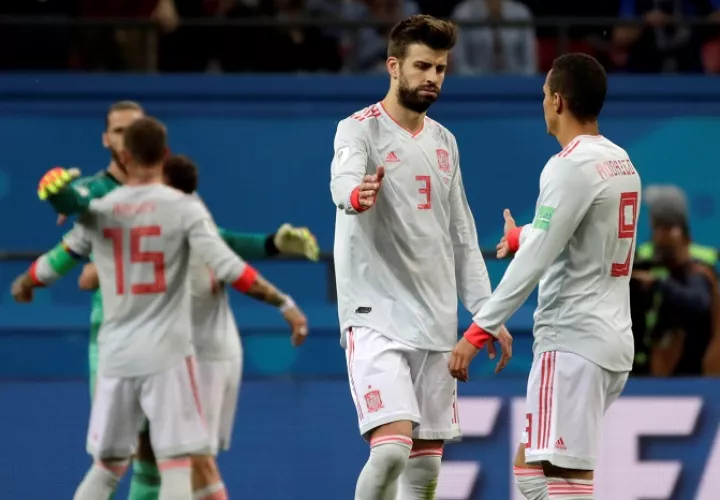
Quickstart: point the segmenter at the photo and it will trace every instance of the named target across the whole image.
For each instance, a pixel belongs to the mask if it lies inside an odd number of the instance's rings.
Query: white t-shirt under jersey
[[[522,227],[520,247],[491,298],[474,317],[474,322],[493,334],[520,306],[539,282],[538,306],[534,316],[534,353],[558,351],[575,353],[610,371],[622,372],[631,370],[634,354],[634,344],[631,326],[629,286],[634,254],[637,222],[640,208],[641,180],[626,151],[602,136],[578,136],[562,151],[547,162],[540,177],[540,192],[533,223]]]
[[[450,351],[457,341],[457,312],[458,296],[470,313],[476,313],[491,291],[486,267],[479,247],[474,219],[468,205],[461,177],[458,149],[454,136],[437,122],[426,118],[422,130],[414,135],[397,124],[378,103],[339,122],[334,144],[335,153],[331,170],[331,193],[337,208],[334,249],[339,315],[343,336],[348,327],[361,326],[372,328],[389,337],[410,346],[435,351]],[[375,205],[370,209],[359,213],[352,207],[351,195],[366,174],[374,174],[379,166],[385,167],[385,177]]]

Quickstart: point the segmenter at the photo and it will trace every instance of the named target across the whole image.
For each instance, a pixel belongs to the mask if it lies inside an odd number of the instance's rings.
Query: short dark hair
[[[413,15],[398,23],[394,26],[390,34],[387,55],[400,59],[404,58],[409,46],[415,44],[425,45],[434,50],[450,50],[456,45],[458,30],[457,25],[450,21],[443,20],[427,15]]]
[[[115,112],[122,111],[138,111],[144,113],[143,107],[137,102],[128,100],[114,102],[108,109],[106,116],[106,130],[109,126],[110,122],[110,115]]]
[[[125,148],[135,162],[143,166],[152,166],[163,163],[167,150],[167,134],[166,127],[157,119],[150,117],[143,117],[132,123],[124,132],[124,144]]]
[[[603,107],[607,91],[607,76],[604,68],[596,59],[589,55],[581,53],[569,53],[561,56],[554,60],[548,82],[550,92],[560,94],[567,105],[569,111],[575,118],[584,123],[594,121],[598,118]]]
[[[168,185],[187,194],[191,194],[197,191],[198,183],[198,171],[197,167],[190,158],[184,155],[173,155],[166,159],[164,165],[164,174]]]

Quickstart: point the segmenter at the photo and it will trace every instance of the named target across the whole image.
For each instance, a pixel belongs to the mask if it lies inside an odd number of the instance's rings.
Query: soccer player
[[[416,500],[435,498],[444,442],[460,438],[456,404],[456,382],[447,371],[447,361],[457,338],[457,296],[471,313],[477,313],[491,291],[484,260],[479,249],[475,225],[463,188],[456,138],[445,128],[425,115],[440,93],[450,52],[456,40],[457,28],[452,23],[419,14],[399,22],[390,33],[387,66],[391,81],[389,92],[383,101],[366,108],[341,121],[337,128],[331,172],[331,193],[337,209],[334,245],[341,340],[346,352],[351,393],[356,407],[361,435],[371,443],[370,456],[356,483],[355,500],[380,500],[395,499]],[[504,352],[500,368],[507,362],[511,337],[503,332]]]
[[[190,290],[186,283],[191,251],[205,262],[220,280],[257,299],[279,307],[291,327],[293,344],[300,345],[307,335],[306,319],[290,297],[279,292],[232,252],[219,236],[209,213],[199,201],[163,184],[163,160],[167,152],[165,126],[151,118],[141,118],[126,129],[123,159],[128,171],[128,184],[90,203],[88,211],[65,239],[66,246],[76,254],[88,256],[93,251],[99,275],[106,315],[99,336],[100,367],[88,430],[88,449],[97,460],[75,493],[75,500],[94,500],[106,498],[113,492],[135,450],[137,435],[146,415],[152,430],[151,439],[161,472],[160,500],[190,500],[192,495],[189,455],[207,453],[208,438],[199,397],[192,343]],[[57,277],[45,260],[33,265],[32,276],[38,286],[50,283]]]
[[[536,285],[540,284],[537,308],[534,317],[534,357],[527,389],[527,427],[515,461],[516,484],[527,499],[585,500],[593,498],[593,478],[600,427],[605,410],[620,396],[632,367],[634,346],[630,315],[629,288],[640,203],[641,180],[626,151],[599,134],[598,119],[606,97],[607,79],[602,65],[586,54],[568,54],[556,59],[545,80],[543,106],[548,133],[556,138],[563,149],[546,163],[540,177],[540,191],[533,223],[517,228],[508,209],[505,213],[504,236],[498,247],[498,257],[516,253],[496,291],[473,318],[473,324],[455,348],[449,367],[454,376],[463,381],[472,358],[527,298]]]
[[[215,459],[218,450],[229,450],[242,372],[242,348],[237,327],[224,285],[217,280],[213,272],[196,256],[191,256],[190,279],[192,294],[193,341],[197,360],[199,380],[199,393],[210,438],[210,454],[192,456],[194,500],[219,500],[227,497],[227,492],[221,478]],[[314,238],[306,228],[295,228],[285,223],[275,235],[234,234],[220,229],[220,234],[233,251],[243,258],[267,258],[276,255],[304,255],[313,260],[317,259],[317,245]],[[188,157],[175,155],[164,161],[164,180],[166,184],[187,194],[193,194],[197,191],[198,177],[197,167]],[[88,264],[84,270],[81,279],[81,288],[97,289],[99,283],[95,264]],[[146,434],[141,434],[141,447],[148,449],[141,464],[145,471],[156,467],[152,462],[151,448]]]

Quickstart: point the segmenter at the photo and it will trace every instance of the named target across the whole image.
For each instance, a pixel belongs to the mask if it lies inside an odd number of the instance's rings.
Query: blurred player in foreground
[[[192,457],[194,500],[220,500],[228,496],[214,458],[219,450],[229,449],[235,417],[242,371],[242,349],[239,334],[224,285],[197,255],[192,255],[189,273],[192,295],[193,343],[196,353],[199,378],[199,393],[210,439],[210,454]],[[277,244],[283,249],[282,255],[303,255],[312,260],[317,259],[317,246],[314,238],[306,228],[294,228],[286,223],[277,234],[267,235],[238,234],[229,237],[229,231],[219,230],[226,243],[242,258],[266,258],[282,253]],[[187,194],[195,194],[198,183],[198,171],[194,163],[187,157],[177,155],[164,160],[164,179],[166,184]],[[83,288],[96,289],[99,285],[96,268],[92,263],[85,267],[80,281]],[[141,465],[145,471],[155,467],[152,454],[147,436],[143,435],[140,444],[146,448]],[[149,500],[157,497],[143,497]]]
[[[435,498],[444,443],[460,438],[456,401],[456,382],[446,370],[450,353],[457,339],[457,296],[473,314],[492,293],[484,261],[479,249],[475,225],[462,184],[456,140],[446,128],[426,117],[426,111],[439,96],[457,29],[454,24],[427,16],[412,16],[394,27],[390,36],[387,67],[392,83],[385,99],[339,122],[335,138],[331,180],[332,199],[337,207],[334,248],[336,268],[341,341],[346,350],[350,388],[356,406],[361,434],[370,442],[371,454],[357,481],[355,500],[395,499],[416,500]],[[503,355],[499,369],[509,360],[511,336],[502,333]]]
[[[146,415],[152,429],[151,440],[161,471],[160,500],[190,500],[192,496],[190,455],[208,453],[208,437],[199,396],[192,340],[190,288],[186,286],[191,251],[209,266],[220,281],[230,283],[241,292],[279,308],[292,328],[293,344],[300,345],[307,335],[306,319],[290,297],[279,292],[232,252],[219,236],[210,215],[200,201],[163,184],[163,161],[167,153],[165,127],[153,118],[141,118],[126,129],[123,159],[128,171],[128,183],[105,197],[91,202],[86,212],[65,239],[66,246],[76,254],[87,256],[93,251],[98,270],[106,314],[99,336],[100,367],[88,430],[88,449],[96,461],[75,493],[75,500],[97,500],[106,498],[114,491],[136,448],[138,433]],[[50,284],[57,276],[45,260],[39,260],[30,273],[37,284]]]
[[[473,324],[456,346],[449,366],[455,378],[466,380],[468,366],[485,341],[493,336],[527,298],[539,282],[538,307],[534,316],[534,358],[527,389],[527,427],[516,457],[514,472],[519,488],[528,500],[551,499],[576,500],[593,499],[593,481],[598,439],[604,413],[622,392],[633,364],[634,343],[631,328],[629,293],[642,181],[625,151],[599,134],[597,121],[605,100],[607,81],[605,71],[597,61],[586,54],[569,54],[556,59],[545,81],[543,106],[548,132],[558,140],[563,150],[548,161],[542,172],[534,222],[517,228],[508,209],[505,213],[505,235],[498,246],[498,258],[516,253],[500,284],[473,320]]]
[[[125,181],[126,175],[120,157],[123,146],[123,132],[130,124],[145,115],[139,104],[129,101],[122,101],[111,105],[107,117],[107,129],[103,135],[103,144],[111,151],[111,162],[107,170],[90,177],[75,179],[78,171],[70,172],[54,169],[44,177],[39,190],[40,197],[47,200],[63,214],[75,214],[85,210],[92,199],[99,198],[120,186]],[[220,228],[220,235],[231,248],[244,259],[268,258],[278,255],[301,255],[315,262],[320,255],[315,237],[305,228],[297,228],[285,223],[276,232],[268,235],[239,233]],[[151,448],[148,432],[146,428],[141,434],[138,453],[133,462],[133,474],[128,500],[157,500],[159,492],[160,477]],[[89,358],[91,395],[94,391],[97,369],[97,334],[103,321],[102,297],[98,287],[97,273],[93,264],[87,264],[84,268],[80,280],[81,289],[98,290],[93,294],[91,318]],[[62,242],[43,256],[59,276],[63,276],[73,269],[80,258],[74,254]],[[24,300],[35,285],[30,274],[26,272],[19,276],[13,284],[13,295],[19,300]],[[216,484],[212,480],[216,475],[198,463],[196,483],[202,486],[206,482]]]

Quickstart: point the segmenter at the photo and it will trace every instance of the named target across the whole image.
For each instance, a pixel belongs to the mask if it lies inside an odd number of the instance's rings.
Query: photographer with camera
[[[652,240],[638,247],[631,282],[631,303],[636,352],[633,373],[637,375],[676,376],[720,375],[720,299],[716,269],[719,252],[712,248],[695,244],[691,241],[686,199],[683,191],[674,186],[650,186],[644,195],[650,212]]]

